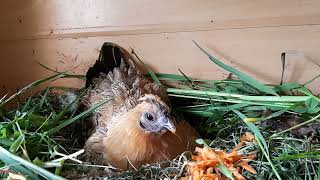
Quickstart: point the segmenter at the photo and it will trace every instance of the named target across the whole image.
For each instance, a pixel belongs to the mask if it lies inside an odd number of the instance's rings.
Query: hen
[[[85,149],[89,157],[95,164],[110,164],[118,168],[124,169],[128,169],[133,166],[137,168],[142,165],[148,163],[153,163],[174,158],[178,155],[185,151],[193,151],[195,146],[195,139],[199,136],[193,127],[184,120],[178,120],[172,115],[169,100],[164,88],[142,74],[141,70],[124,49],[113,43],[104,43],[101,50],[99,57],[93,67],[89,68],[86,77],[87,78],[86,85],[89,89],[83,101],[87,107],[94,106],[106,100],[110,100],[96,111],[90,119],[93,125],[94,130],[90,137],[86,140]]]

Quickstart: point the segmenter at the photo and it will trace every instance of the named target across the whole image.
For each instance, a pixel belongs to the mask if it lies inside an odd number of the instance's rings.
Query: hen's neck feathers
[[[159,134],[147,132],[140,128],[138,119],[139,120],[143,112],[144,106],[142,103],[135,108],[131,110],[123,117],[121,121],[115,122],[114,121],[113,128],[108,130],[107,138],[104,138],[104,144],[113,148],[108,148],[106,154],[108,155],[107,159],[112,163],[116,163],[118,167],[126,168],[127,163],[127,159],[132,162],[136,162],[132,165],[139,166],[147,162],[155,162],[165,158],[165,159],[169,159],[168,152],[167,152],[169,144],[167,143],[168,138],[166,138],[171,132],[167,132],[163,134]],[[122,155],[122,161],[118,160]],[[118,162],[114,162],[113,159],[117,159]]]

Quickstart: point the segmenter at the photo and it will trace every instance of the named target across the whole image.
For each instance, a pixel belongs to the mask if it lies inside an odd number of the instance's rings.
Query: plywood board
[[[138,34],[147,33],[199,31],[207,30],[262,27],[289,26],[306,25],[315,25],[320,24],[320,1],[316,0],[284,0],[280,1],[274,0],[263,1],[241,0],[226,0],[222,1],[208,0],[168,0],[160,1],[140,0],[136,1],[126,0],[45,0],[31,0],[27,1],[19,0],[6,0],[1,2],[0,11],[0,22],[3,26],[0,29],[0,40],[7,40],[49,38],[74,37],[109,35]]]
[[[320,63],[320,54],[318,48],[320,45],[320,26],[300,26],[298,27],[279,27],[221,30],[194,32],[183,32],[151,34],[133,35],[111,36],[104,36],[81,38],[41,39],[37,40],[11,41],[1,42],[0,47],[2,51],[0,65],[2,69],[0,79],[1,86],[5,86],[6,90],[14,91],[17,86],[21,87],[27,83],[44,77],[52,73],[37,64],[39,62],[59,71],[70,70],[75,73],[84,74],[89,66],[97,59],[99,49],[103,42],[108,41],[115,42],[128,49],[133,47],[145,62],[158,72],[167,73],[178,73],[178,67],[188,75],[199,78],[216,79],[224,78],[229,74],[223,71],[211,62],[204,54],[200,52],[192,42],[193,39],[213,50],[212,53],[225,62],[242,70],[267,83],[279,84],[281,72],[280,54],[286,51],[290,51],[287,59],[289,63],[286,75],[286,80],[304,82],[318,74],[320,67],[316,66],[305,57],[305,55]],[[319,81],[311,86],[313,90],[319,91],[318,85]],[[81,85],[81,82],[73,81],[70,86],[74,84]]]
[[[49,67],[60,71],[69,70],[75,73],[84,74],[89,66],[96,60],[102,43],[106,41],[115,42],[126,48],[133,47],[143,60],[152,67],[155,71],[165,73],[178,73],[178,67],[187,74],[194,77],[210,79],[220,79],[227,76],[227,72],[223,71],[211,62],[192,44],[192,39],[211,49],[213,54],[227,63],[236,67],[266,83],[279,83],[281,70],[280,54],[285,51],[291,52],[287,55],[288,62],[285,80],[303,82],[317,75],[319,67],[309,60],[320,61],[320,53],[318,49],[320,42],[320,1],[314,0],[253,1],[249,0],[216,1],[210,0],[169,0],[159,1],[141,0],[137,1],[125,0],[114,1],[110,0],[32,0],[28,1],[18,0],[4,0],[0,7],[0,65],[1,69],[0,80],[1,94],[14,92],[19,88],[35,80],[48,76],[52,73],[40,66],[39,62]],[[60,82],[70,86],[81,86],[84,82],[68,79],[68,83]],[[318,80],[310,86],[315,92],[320,92]]]

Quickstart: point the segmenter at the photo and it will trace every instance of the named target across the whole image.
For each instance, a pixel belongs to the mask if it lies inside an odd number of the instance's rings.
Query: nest
[[[128,178],[135,179],[176,179],[181,178],[206,179],[210,178],[253,179],[312,179],[320,176],[320,149],[319,136],[320,99],[303,85],[296,83],[284,83],[280,85],[266,85],[236,69],[225,64],[212,56],[198,46],[209,58],[215,64],[233,74],[236,78],[221,80],[200,80],[189,77],[181,71],[182,75],[166,74],[156,74],[148,70],[150,76],[156,81],[167,87],[167,92],[172,100],[175,113],[182,114],[200,133],[203,139],[197,140],[199,147],[193,152],[185,153],[173,160],[156,164],[147,164],[138,169],[127,171],[122,171],[110,166],[103,166],[87,162],[83,155],[83,145],[86,134],[79,134],[79,127],[82,127],[83,119],[102,105],[103,103],[89,109],[80,111],[74,106],[86,89],[76,90],[74,98],[65,99],[60,94],[52,93],[53,87],[49,87],[26,101],[9,110],[4,108],[7,104],[25,92],[33,89],[46,82],[62,78],[83,78],[84,76],[65,73],[59,73],[45,79],[37,81],[26,87],[10,97],[3,97],[0,101],[0,149],[1,171],[3,176],[36,179],[62,179],[61,175],[68,178],[87,178],[91,176],[99,176],[114,179]],[[243,134],[252,139],[241,138]],[[67,92],[71,90],[61,89]],[[87,128],[82,131],[87,132]]]

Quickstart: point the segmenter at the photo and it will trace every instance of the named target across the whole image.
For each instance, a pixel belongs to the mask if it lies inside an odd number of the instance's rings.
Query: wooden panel
[[[319,68],[307,59],[320,60],[320,54],[318,48],[320,44],[320,1],[316,0],[273,0],[263,1],[241,0],[165,0],[161,1],[143,0],[135,1],[123,0],[7,0],[1,2],[0,11],[0,68],[0,80],[1,94],[15,91],[17,87],[21,87],[33,81],[51,74],[36,62],[40,62],[59,71],[68,70],[84,74],[88,68],[98,56],[100,46],[106,41],[110,41],[118,43],[126,48],[133,47],[142,58],[146,62],[159,72],[170,73],[178,73],[177,68],[181,68],[186,74],[199,78],[216,79],[226,77],[227,73],[218,68],[203,55],[193,44],[191,40],[196,40],[211,49],[215,55],[230,64],[250,74],[267,83],[279,83],[281,71],[280,54],[284,51],[289,51],[286,75],[286,80],[303,82],[317,75]],[[66,82],[57,82],[73,86],[81,86],[84,82],[69,80]],[[313,90],[320,92],[318,80],[310,86]]]
[[[320,1],[316,0],[284,0],[280,1],[274,0],[263,1],[241,0],[227,0],[223,1],[207,0],[165,0],[161,1],[143,0],[136,1],[126,0],[32,0],[25,1],[23,0],[7,0],[1,2],[0,11],[0,22],[3,26],[0,29],[0,40],[34,39],[43,38],[82,37],[105,35],[137,34],[146,33],[210,30],[220,29],[280,26],[290,26],[320,24]]]
[[[264,82],[271,83],[279,83],[281,72],[280,54],[285,51],[290,51],[288,58],[288,70],[286,74],[286,80],[304,82],[318,74],[319,68],[307,59],[304,54],[314,59],[319,63],[320,59],[319,46],[320,48],[320,26],[299,26],[297,27],[274,27],[220,30],[192,32],[184,32],[112,36],[101,36],[85,38],[72,38],[4,41],[0,41],[0,62],[1,72],[0,81],[1,87],[7,87],[1,92],[14,91],[17,86],[21,87],[27,83],[43,77],[51,73],[37,64],[38,61],[52,68],[60,71],[67,70],[71,70],[76,73],[85,73],[87,69],[94,61],[98,55],[99,49],[103,42],[108,41],[116,42],[126,48],[133,47],[145,62],[158,72],[169,73],[179,73],[177,69],[179,68],[188,75],[201,78],[215,79],[219,79],[227,76],[227,73],[218,68],[199,51],[192,42],[193,39],[213,50],[213,54],[230,64],[256,77]],[[75,81],[69,81],[65,85],[82,85],[83,82]],[[319,80],[310,87],[319,93]]]

